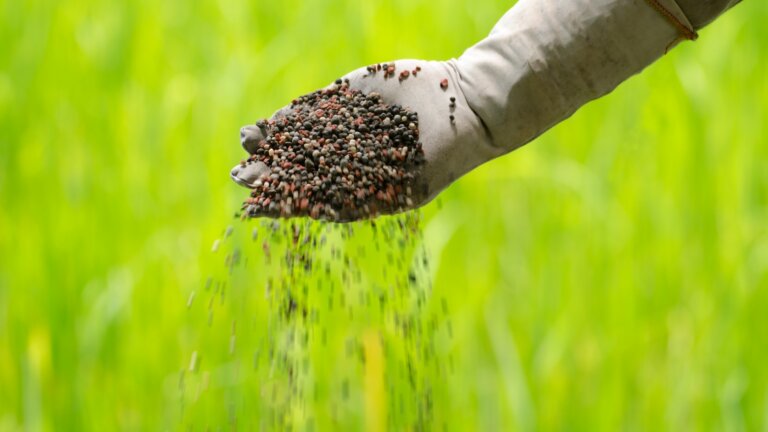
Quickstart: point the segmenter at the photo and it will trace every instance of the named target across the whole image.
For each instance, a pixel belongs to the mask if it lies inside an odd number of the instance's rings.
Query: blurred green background
[[[226,1],[8,1],[0,2],[0,430],[226,430],[227,405],[205,398],[208,424],[187,425],[180,421],[175,383],[194,350],[225,351],[229,336],[199,338],[190,329],[206,317],[186,311],[187,298],[218,265],[209,251],[245,195],[228,179],[228,169],[243,157],[238,140],[239,127],[361,65],[398,58],[448,59],[483,37],[511,4],[507,1],[348,0]],[[425,210],[425,239],[433,258],[434,292],[450,303],[455,336],[449,348],[456,360],[454,374],[437,385],[437,410],[449,430],[768,430],[768,102],[768,3],[752,0],[742,4],[702,32],[697,43],[683,43],[655,65],[521,150],[484,166],[462,179]],[[257,419],[240,419],[241,430],[257,429]],[[228,383],[233,390],[255,385],[251,380]]]

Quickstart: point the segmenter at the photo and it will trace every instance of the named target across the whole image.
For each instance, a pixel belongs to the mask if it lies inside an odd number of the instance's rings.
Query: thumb
[[[260,179],[269,175],[271,171],[269,167],[264,163],[260,161],[247,161],[235,166],[231,171],[230,175],[233,180],[240,185],[252,189],[258,187]]]

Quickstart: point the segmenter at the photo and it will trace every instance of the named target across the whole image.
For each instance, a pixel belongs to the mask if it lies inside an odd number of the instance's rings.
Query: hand
[[[412,194],[379,211],[361,212],[358,205],[346,205],[337,212],[320,213],[299,204],[299,211],[245,207],[250,216],[284,216],[306,215],[337,220],[351,220],[418,207],[428,202],[453,181],[477,166],[527,143],[572,114],[583,105],[610,92],[622,82],[659,58],[672,46],[718,16],[740,0],[658,0],[655,5],[639,0],[603,0],[596,2],[573,2],[558,0],[521,0],[501,18],[488,37],[468,49],[459,59],[446,62],[403,60],[394,62],[395,71],[391,78],[385,80],[383,70],[372,74],[369,68],[361,68],[343,77],[351,88],[366,93],[378,92],[385,103],[400,105],[418,114],[419,131],[425,162],[412,173]],[[262,156],[258,162],[235,167],[230,175],[243,186],[256,187],[261,178],[272,175],[277,163]],[[241,129],[242,146],[253,154],[266,136],[257,126],[247,126]],[[276,120],[289,113],[289,107],[275,113]],[[301,188],[306,185],[294,184],[288,189]],[[401,73],[408,71],[408,77],[399,79]]]
[[[390,213],[418,207],[428,202],[453,181],[481,163],[501,154],[501,150],[491,145],[489,136],[478,116],[470,109],[459,86],[455,66],[452,62],[435,62],[412,60],[402,60],[387,64],[394,67],[394,73],[385,79],[386,72],[369,67],[358,69],[344,76],[341,82],[348,83],[350,88],[366,94],[378,93],[387,105],[397,104],[418,114],[419,140],[423,148],[425,163],[416,170],[411,194],[406,202],[393,206],[379,206],[375,213],[368,214],[358,208],[344,207],[336,214],[313,212],[311,205],[303,211],[295,206],[287,212],[283,209],[275,208],[272,212],[262,209],[257,213],[249,212],[250,216],[298,216],[307,215],[317,218],[326,218],[345,221],[372,216],[378,213]],[[260,162],[234,166],[231,173],[232,179],[242,186],[253,188],[259,180],[268,178],[271,173],[270,165]],[[256,153],[259,143],[266,138],[267,129],[253,125],[241,128],[241,141],[243,148],[251,154]],[[279,119],[291,112],[290,107],[285,107],[274,114],[272,119]],[[296,184],[295,189],[300,190],[303,185]]]

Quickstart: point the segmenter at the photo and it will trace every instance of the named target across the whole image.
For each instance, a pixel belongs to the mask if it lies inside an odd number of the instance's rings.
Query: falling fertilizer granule
[[[398,430],[427,430],[443,426],[434,411],[435,385],[444,380],[453,364],[447,350],[452,334],[445,300],[435,299],[431,291],[429,261],[423,246],[420,213],[409,213],[349,224],[337,224],[306,219],[239,221],[234,230],[224,232],[214,255],[226,264],[195,294],[184,297],[200,340],[217,341],[210,353],[197,346],[191,347],[181,386],[184,425],[199,429],[223,427],[209,414],[196,412],[198,398],[218,398],[228,423],[271,430],[362,430],[381,427]]]

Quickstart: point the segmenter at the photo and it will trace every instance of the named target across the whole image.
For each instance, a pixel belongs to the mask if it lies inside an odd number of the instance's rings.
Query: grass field
[[[233,373],[228,358],[229,318],[252,315],[250,286],[236,279],[222,309],[224,318],[207,328],[205,310],[185,307],[191,293],[222,268],[222,257],[210,249],[232,220],[244,192],[228,179],[229,168],[243,157],[238,140],[239,127],[361,65],[398,58],[449,59],[485,35],[509,5],[507,1],[343,0],[110,2],[82,0],[59,2],[8,0],[0,6],[0,431],[229,430],[234,410],[240,431],[260,428],[260,406],[268,403],[257,375]],[[453,372],[434,384],[435,428],[453,430],[566,430],[603,431],[768,430],[768,29],[768,3],[748,0],[705,30],[697,42],[682,44],[658,63],[527,146],[466,176],[424,210],[424,242],[432,258],[433,298],[446,298],[454,335],[441,343],[440,354],[453,359]],[[396,427],[397,422],[366,418],[366,410],[351,410],[317,420],[315,430]],[[177,384],[194,351],[201,352],[200,374],[186,377],[203,394],[181,393]],[[317,380],[330,378],[344,362],[316,365]],[[329,326],[331,340],[371,329]],[[385,391],[364,384],[351,389],[365,397],[385,397]],[[314,405],[318,413],[334,401],[330,393]],[[249,226],[237,225],[234,237],[249,235]]]

